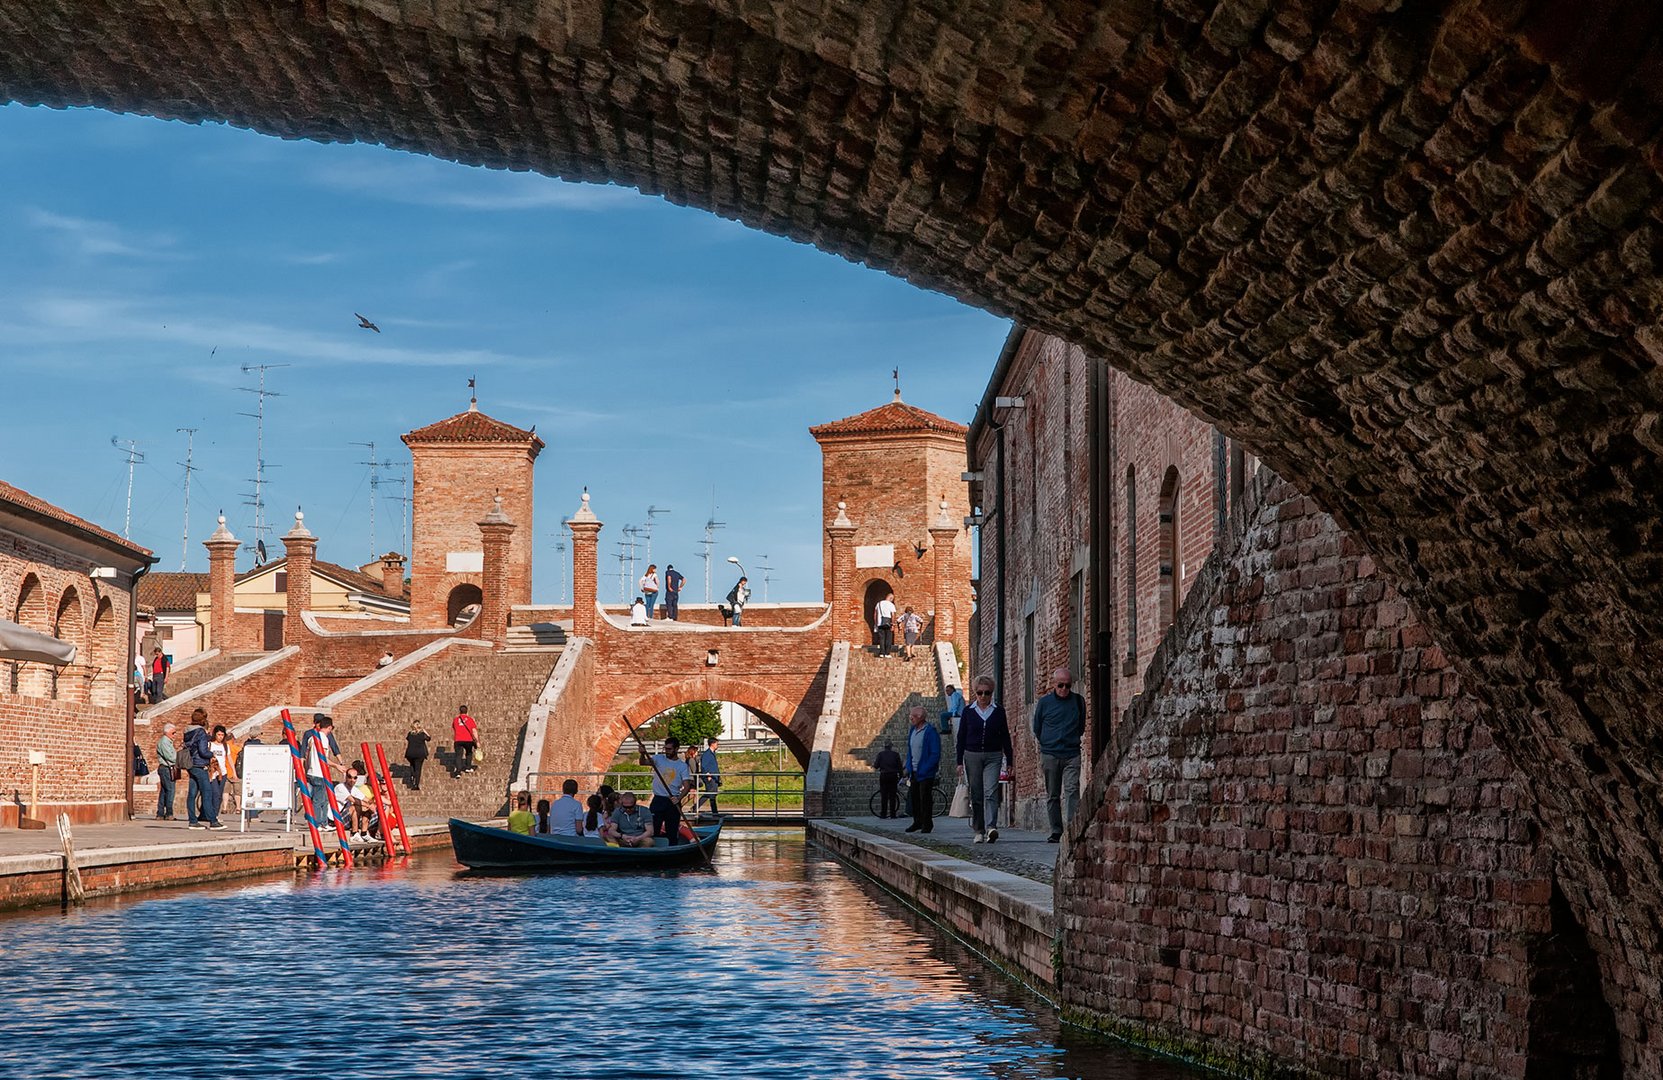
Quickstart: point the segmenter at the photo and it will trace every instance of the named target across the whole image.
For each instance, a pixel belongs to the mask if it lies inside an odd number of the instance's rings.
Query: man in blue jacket
[[[1075,817],[1079,796],[1081,739],[1085,725],[1085,711],[1082,697],[1071,693],[1072,673],[1067,667],[1060,667],[1053,674],[1053,692],[1040,697],[1034,710],[1032,726],[1041,754],[1041,769],[1047,791],[1047,806],[1050,829],[1049,842],[1058,843],[1065,827]]]
[[[910,796],[912,803],[913,821],[905,831],[928,833],[933,832],[933,804],[934,790],[941,757],[941,745],[939,733],[927,722],[925,709],[921,706],[913,706],[909,711],[910,729],[908,733],[905,769],[910,781]]]

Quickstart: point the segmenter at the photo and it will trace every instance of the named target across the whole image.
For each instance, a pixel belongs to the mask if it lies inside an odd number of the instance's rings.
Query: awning
[[[0,660],[17,660],[37,662],[59,666],[69,665],[75,661],[77,649],[76,645],[0,618]]]

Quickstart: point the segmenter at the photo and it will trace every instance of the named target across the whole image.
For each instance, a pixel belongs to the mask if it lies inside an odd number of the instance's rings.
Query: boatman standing
[[[680,800],[694,787],[688,762],[681,759],[679,739],[672,736],[664,740],[662,753],[650,756],[643,749],[640,755],[640,763],[653,769],[652,798],[649,808],[653,822],[652,835],[664,835],[672,846],[681,843],[680,830],[681,819]]]

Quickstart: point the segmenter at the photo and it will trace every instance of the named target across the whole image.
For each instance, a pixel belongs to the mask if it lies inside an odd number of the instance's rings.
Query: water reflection
[[[915,1076],[1167,1080],[1194,1074],[1060,1028],[1048,1010],[960,947],[788,833],[725,836],[713,871],[647,876],[575,875],[517,879],[461,876],[442,860],[130,900],[63,916],[29,916],[0,921],[0,982],[8,989],[0,1074],[30,1077],[145,1074],[160,1077],[210,1076],[631,1077]]]

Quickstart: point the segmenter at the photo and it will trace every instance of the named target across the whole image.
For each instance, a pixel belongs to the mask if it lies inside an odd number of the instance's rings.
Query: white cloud
[[[381,159],[333,162],[312,172],[314,182],[331,189],[408,204],[480,211],[505,211],[551,209],[593,211],[629,207],[646,199],[637,192],[617,186],[573,183],[531,173],[482,169],[410,155],[400,155]]]
[[[71,216],[32,207],[24,212],[25,223],[36,229],[58,237],[69,253],[82,256],[114,256],[136,258],[154,258],[173,257],[171,253],[159,249],[170,247],[176,242],[167,234],[134,234],[109,222]]]

